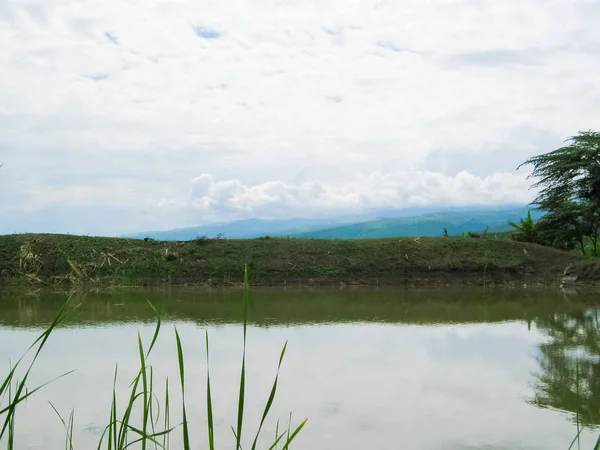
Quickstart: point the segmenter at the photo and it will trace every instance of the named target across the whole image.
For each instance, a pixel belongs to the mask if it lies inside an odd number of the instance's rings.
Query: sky
[[[523,204],[533,200],[527,168],[515,169],[528,157],[552,150],[580,130],[597,129],[600,121],[600,3],[596,0],[246,0],[0,0],[0,203],[0,232],[62,232],[116,235],[129,232],[179,227],[246,218],[318,217],[414,206],[445,206]]]

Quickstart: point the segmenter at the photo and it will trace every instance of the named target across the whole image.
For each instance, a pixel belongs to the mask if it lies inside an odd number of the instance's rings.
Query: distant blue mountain
[[[517,222],[528,214],[528,208],[519,208],[510,210],[490,211],[485,210],[456,212],[441,212],[405,217],[382,218],[372,221],[337,226],[328,228],[288,234],[289,237],[323,239],[354,239],[404,237],[430,237],[443,236],[445,229],[450,236],[459,236],[466,232],[476,232],[480,233],[486,231],[490,233],[506,232],[511,230],[508,221]],[[532,210],[532,217],[536,220],[541,217],[541,213]]]
[[[204,225],[195,227],[175,229],[166,231],[154,231],[131,234],[124,237],[137,238],[143,238],[148,237],[159,240],[176,241],[192,240],[201,237],[214,238],[220,235],[226,238],[246,238],[257,237],[287,233],[311,231],[311,230],[330,227],[342,224],[349,223],[341,219],[309,219],[297,218],[295,219],[269,220],[265,219],[250,219]]]
[[[481,232],[487,227],[489,232],[509,231],[508,221],[516,222],[527,215],[528,208],[521,205],[505,205],[493,208],[482,206],[436,208],[432,207],[422,208],[418,207],[395,210],[379,210],[359,215],[312,219],[301,218],[287,219],[250,219],[204,225],[195,227],[136,233],[125,236],[132,238],[143,238],[147,237],[159,240],[176,241],[192,240],[201,237],[214,238],[220,236],[227,238],[251,238],[267,236],[285,236],[303,238],[342,239],[391,237],[404,236],[442,236],[445,228],[450,235],[459,235],[466,231]],[[532,211],[535,220],[542,216],[539,212]]]

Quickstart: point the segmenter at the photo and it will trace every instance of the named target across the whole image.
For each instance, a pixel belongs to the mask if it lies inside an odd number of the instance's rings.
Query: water
[[[292,449],[567,449],[577,433],[577,421],[586,426],[580,437],[579,448],[592,449],[599,434],[600,414],[600,330],[598,308],[600,297],[553,291],[515,290],[253,290],[248,337],[246,442],[251,441],[270,390],[282,345],[289,340],[274,408],[264,430],[263,449],[275,433],[276,419],[286,424],[291,410],[294,424],[308,416],[309,420]],[[148,299],[160,310],[164,323],[151,359],[157,392],[164,392],[165,377],[169,377],[172,408],[177,411],[179,388],[173,325],[177,326],[182,338],[186,362],[187,401],[193,448],[206,448],[205,370],[204,331],[209,330],[217,448],[234,448],[230,425],[235,425],[242,341],[240,290],[193,291],[176,289],[75,295],[72,300],[82,305],[66,326],[56,331],[32,372],[31,385],[43,382],[74,368],[76,372],[47,386],[17,411],[17,449],[49,449],[65,447],[62,426],[48,402],[66,416],[75,408],[75,448],[95,448],[108,418],[114,370],[118,362],[118,392],[123,395],[138,369],[137,331],[148,344],[152,336],[154,315],[147,303]],[[50,321],[67,296],[61,293],[0,293],[0,374],[20,355]],[[174,449],[181,441],[179,429],[170,440]],[[172,424],[181,418],[173,411]]]

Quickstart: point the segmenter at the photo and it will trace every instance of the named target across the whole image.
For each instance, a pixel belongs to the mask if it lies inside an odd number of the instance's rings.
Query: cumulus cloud
[[[505,203],[527,203],[532,200],[532,192],[528,191],[528,182],[525,176],[509,173],[498,173],[482,178],[463,171],[451,177],[438,172],[408,171],[386,174],[374,173],[366,177],[361,177],[344,184],[333,184],[314,181],[297,184],[278,181],[269,181],[255,185],[246,185],[237,180],[216,181],[210,174],[203,174],[193,180],[190,198],[191,207],[205,214],[237,218],[250,216],[269,217],[311,216],[414,206],[443,205],[449,206],[480,205],[499,205]]]
[[[531,199],[522,175],[512,170],[528,156],[549,150],[580,129],[596,128],[600,120],[600,86],[596,78],[600,70],[600,6],[587,0],[511,0],[500,2],[421,0],[392,1],[366,0],[349,5],[339,0],[235,3],[210,0],[163,1],[31,0],[24,2],[0,2],[0,160],[0,213],[11,216],[10,231],[0,223],[0,232],[31,229],[31,214],[57,216],[57,230],[86,231],[66,216],[78,207],[97,214],[97,230],[118,230],[108,209],[123,213],[122,231],[193,224],[232,216],[306,214],[314,210],[348,210],[392,205],[519,202]]]

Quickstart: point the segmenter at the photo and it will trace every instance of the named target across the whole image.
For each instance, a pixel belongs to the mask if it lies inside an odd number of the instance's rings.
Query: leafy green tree
[[[547,212],[540,221],[540,225],[548,230],[554,227],[558,235],[553,237],[564,243],[577,242],[582,252],[586,253],[586,240],[591,242],[592,254],[597,255],[598,249],[598,236],[600,232],[600,131],[581,131],[579,134],[568,139],[565,146],[551,152],[533,157],[524,162],[519,168],[525,165],[533,165],[533,170],[530,176],[538,179],[531,187],[541,189],[533,204],[539,209]],[[564,227],[564,232],[557,231]]]
[[[531,211],[528,211],[528,216],[524,219],[520,219],[519,223],[511,222],[507,224],[515,230],[512,236],[513,239],[517,241],[524,242],[537,243],[539,240],[538,231],[534,222],[531,215]]]
[[[585,241],[588,234],[587,223],[584,216],[585,208],[580,203],[565,201],[558,205],[552,206],[549,213],[538,222],[538,231],[541,244],[563,249],[570,250],[579,247],[582,253],[585,254]]]

